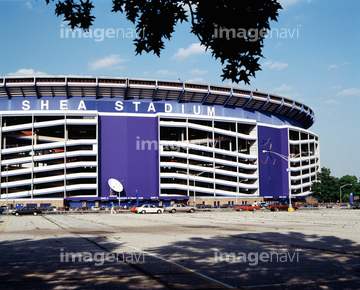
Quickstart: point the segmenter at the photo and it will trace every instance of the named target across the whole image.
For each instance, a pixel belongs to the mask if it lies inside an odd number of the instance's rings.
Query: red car
[[[288,210],[289,206],[288,204],[280,203],[276,203],[278,204],[275,204],[267,206],[266,205],[266,209],[270,209],[272,211]],[[298,209],[298,206],[294,205],[292,205],[293,209],[296,210]]]
[[[238,206],[237,207],[236,205],[235,210],[240,211],[245,211],[245,210],[249,211],[253,211],[260,210],[260,206],[248,205],[240,205]]]

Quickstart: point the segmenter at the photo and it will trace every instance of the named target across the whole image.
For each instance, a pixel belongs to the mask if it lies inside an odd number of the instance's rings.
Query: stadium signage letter
[[[19,103],[15,103],[12,107],[13,110],[20,105],[22,111],[37,110],[75,110],[79,111],[90,110],[97,110],[101,112],[110,112],[114,111],[132,113],[156,113],[160,112],[169,113],[176,113],[189,114],[202,115],[215,116],[215,107],[211,106],[205,106],[189,104],[181,104],[166,102],[162,103],[154,102],[146,102],[131,100],[120,100],[110,103],[108,100],[104,101],[99,100],[95,102],[93,100],[71,99],[62,99],[58,100],[48,99],[43,99],[37,100],[31,99],[23,100]]]
[[[48,100],[41,100],[40,103],[40,110],[49,110],[50,108],[50,101]],[[25,100],[23,101],[22,102],[22,110],[26,111],[31,109],[30,102],[29,100]],[[68,101],[66,100],[60,100],[60,110],[67,110],[68,108]],[[80,100],[77,107],[77,110],[87,110],[84,100]]]

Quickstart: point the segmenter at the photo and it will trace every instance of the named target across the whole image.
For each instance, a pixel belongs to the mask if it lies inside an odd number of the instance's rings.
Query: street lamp
[[[289,206],[288,211],[292,212],[294,211],[292,206],[291,199],[291,173],[290,166],[286,169],[288,173],[289,185]],[[267,150],[262,150],[263,153],[272,153],[278,156],[288,162],[289,162],[289,157],[286,156],[273,151]]]
[[[352,186],[352,184],[344,184],[346,185],[340,186],[340,203],[342,203],[342,194],[341,189],[344,187],[348,186]]]
[[[196,205],[196,200],[195,185],[195,177],[199,176],[204,173],[209,171],[204,171],[202,172],[201,172],[197,174],[190,174],[189,172],[189,175],[194,177],[193,181],[194,193],[194,199],[193,203],[195,207]],[[176,171],[176,173],[181,173],[188,174],[188,173],[184,171],[185,172],[181,171]]]
[[[8,176],[9,172],[8,174],[9,169],[9,165],[7,163],[6,168],[6,207],[7,211],[9,210],[8,203]]]
[[[194,199],[193,204],[195,208],[196,205],[196,200],[195,185],[195,177],[200,176],[202,174],[206,172],[207,172],[209,171],[204,171],[202,172],[201,172],[197,174],[191,174],[194,178]]]

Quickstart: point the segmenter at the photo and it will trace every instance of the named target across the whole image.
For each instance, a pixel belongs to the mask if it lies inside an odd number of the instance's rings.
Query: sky
[[[320,144],[321,167],[329,168],[333,176],[341,177],[347,174],[360,178],[360,154],[357,150],[360,145],[360,56],[360,0],[280,0],[283,7],[279,14],[278,21],[271,21],[272,32],[264,41],[263,58],[260,62],[262,68],[251,81],[250,85],[229,83],[230,86],[261,91],[288,97],[309,106],[315,113],[315,124],[308,129],[319,136]],[[110,0],[93,0],[95,21],[90,33],[77,32],[73,38],[62,18],[54,16],[55,2],[46,5],[44,0],[31,1],[13,0],[0,0],[0,76],[70,75],[127,77],[190,81],[206,83],[214,85],[224,85],[229,81],[221,79],[222,65],[200,46],[197,38],[190,33],[190,27],[187,23],[177,25],[170,41],[165,40],[165,47],[160,58],[153,54],[135,55],[135,47],[133,43],[135,36],[134,25],[119,13],[113,13]]]

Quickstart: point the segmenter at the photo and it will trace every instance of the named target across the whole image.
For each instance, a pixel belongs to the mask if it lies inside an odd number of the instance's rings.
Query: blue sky
[[[360,0],[281,0],[284,9],[280,11],[278,22],[270,23],[274,33],[265,40],[263,53],[266,58],[262,59],[262,71],[258,72],[256,78],[251,80],[251,85],[235,84],[230,85],[282,95],[302,102],[314,110],[316,119],[315,124],[309,129],[320,136],[321,166],[331,169],[332,175],[339,177],[348,174],[360,177],[360,154],[357,149],[360,145],[359,129],[360,121],[360,29]],[[221,65],[198,45],[198,39],[190,34],[189,24],[178,25],[172,39],[165,42],[165,47],[160,58],[152,54],[135,56],[133,43],[134,27],[122,14],[111,13],[111,0],[94,1],[96,20],[90,34],[78,33],[73,37],[67,31],[68,27],[54,13],[55,4],[45,5],[45,0],[31,1],[8,1],[0,0],[0,75],[74,75],[138,77],[162,79],[204,82],[216,85],[227,84],[221,80]]]

